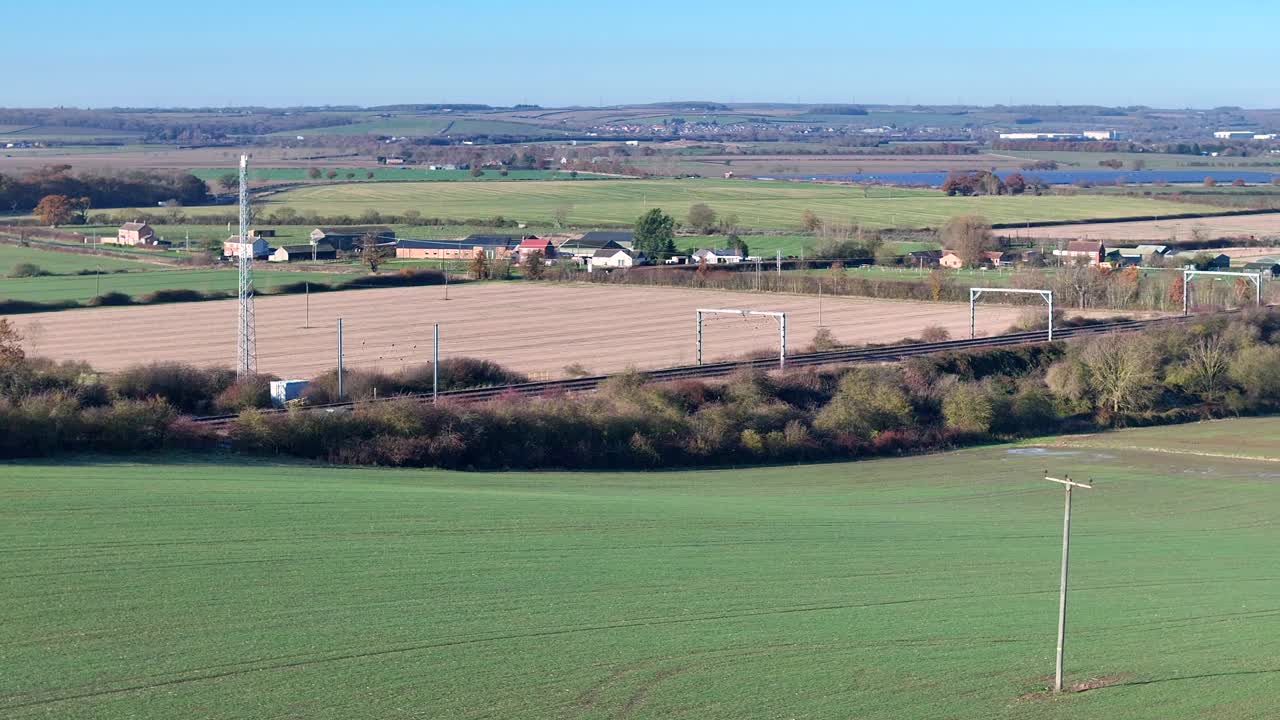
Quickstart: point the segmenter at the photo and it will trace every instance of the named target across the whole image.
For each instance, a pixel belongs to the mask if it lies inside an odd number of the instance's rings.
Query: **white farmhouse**
[[[730,249],[721,249],[714,248],[710,249],[700,249],[694,252],[692,257],[694,263],[700,263],[705,260],[706,264],[734,264],[742,262],[744,258],[739,251]]]
[[[607,247],[596,251],[591,257],[588,267],[588,271],[592,271],[597,268],[605,269],[630,268],[636,264],[636,259],[628,250],[618,247]]]

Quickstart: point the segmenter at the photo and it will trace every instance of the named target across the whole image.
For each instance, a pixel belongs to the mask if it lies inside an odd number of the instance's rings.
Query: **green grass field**
[[[601,180],[592,182],[386,183],[332,185],[292,189],[266,198],[261,205],[264,211],[286,206],[301,212],[358,216],[369,208],[391,213],[417,210],[426,217],[487,218],[499,215],[531,224],[551,224],[557,208],[568,208],[569,223],[580,226],[631,223],[648,208],[660,207],[683,221],[691,205],[704,202],[721,214],[736,214],[742,227],[793,230],[801,227],[804,212],[810,209],[829,222],[856,223],[877,227],[935,227],[957,214],[979,213],[992,222],[1009,222],[1170,213],[1169,204],[1147,198],[1084,196],[1011,196],[949,197],[932,190],[893,189],[892,194],[864,196],[862,188],[824,184],[737,180]],[[193,219],[205,213],[226,213],[226,207],[192,207],[183,209]],[[1213,209],[1192,204],[1178,204],[1178,212]]]
[[[393,166],[373,168],[356,168],[317,166],[326,174],[331,171],[338,172],[338,177],[331,181],[326,177],[316,181],[325,183],[348,181],[347,174],[354,174],[353,181],[366,182],[370,180],[382,182],[389,181],[481,181],[570,179],[569,175],[556,170],[509,170],[507,176],[502,176],[496,169],[487,169],[482,176],[473,177],[468,170],[432,170],[419,166]],[[308,168],[260,168],[250,170],[250,181],[309,181]],[[212,182],[234,171],[224,168],[201,168],[190,171],[197,177]],[[601,177],[583,173],[572,179],[593,179]],[[373,178],[366,177],[369,172],[375,173]]]
[[[6,130],[0,131],[0,140],[10,141],[23,140],[65,140],[71,142],[82,141],[89,139],[108,138],[117,140],[142,138],[146,133],[102,128],[60,126],[42,126],[11,126]]]
[[[79,271],[100,269],[105,272],[120,270],[137,271],[159,269],[164,267],[156,264],[117,258],[55,251],[33,246],[23,246],[0,244],[0,278],[9,273],[15,265],[22,263],[31,263],[50,273],[57,274],[71,274]]]
[[[1157,153],[1123,153],[1056,151],[991,151],[995,154],[1023,158],[1029,161],[1040,160],[1051,160],[1057,162],[1063,169],[1100,170],[1099,161],[1120,160],[1125,164],[1122,170],[1134,170],[1134,162],[1140,160],[1148,170],[1222,170],[1239,169],[1243,171],[1273,171],[1280,161],[1263,157],[1208,157],[1204,156]]]
[[[7,718],[581,718],[949,718],[1132,720],[1272,718],[1279,699],[1274,519],[1280,511],[1280,459],[1278,419],[1255,419],[1068,439],[1047,447],[997,446],[934,456],[845,464],[697,472],[471,474],[221,462],[29,462],[0,465],[0,624],[4,629],[0,714]],[[1055,698],[1039,696],[1053,670],[1062,494],[1040,476],[1045,469],[1097,483],[1075,502],[1067,682],[1100,681],[1105,687]],[[1256,460],[1191,455],[1242,450]]]
[[[203,291],[226,291],[234,293],[238,287],[238,274],[229,263],[226,267],[211,269],[162,269],[151,272],[136,272],[28,278],[0,278],[0,299],[48,302],[68,300],[85,301],[99,294],[118,292],[137,297],[157,290],[184,289]],[[351,277],[344,273],[302,272],[282,270],[258,269],[253,273],[254,285],[262,291],[284,284],[305,281],[334,283]]]
[[[387,119],[371,119],[346,125],[318,127],[272,133],[277,136],[342,135],[418,136],[479,134],[534,135],[563,135],[563,131],[548,126],[461,116],[434,115],[422,117],[404,116]]]

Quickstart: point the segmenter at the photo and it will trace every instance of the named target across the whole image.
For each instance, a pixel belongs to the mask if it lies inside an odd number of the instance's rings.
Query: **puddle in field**
[[[1027,447],[1023,448],[1012,448],[1006,452],[1011,455],[1036,456],[1052,457],[1061,456],[1074,456],[1082,454],[1082,451],[1074,450],[1052,450],[1048,448],[1040,447]]]

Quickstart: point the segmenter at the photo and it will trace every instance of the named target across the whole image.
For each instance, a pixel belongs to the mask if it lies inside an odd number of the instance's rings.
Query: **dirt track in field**
[[[669,288],[517,283],[451,285],[447,302],[441,287],[385,289],[313,294],[310,299],[310,329],[304,327],[306,298],[301,295],[262,297],[256,301],[258,371],[285,377],[310,377],[336,365],[335,320],[343,317],[345,366],[390,370],[431,360],[432,322],[440,322],[442,357],[462,355],[486,358],[537,377],[560,377],[566,365],[579,364],[593,373],[633,368],[650,369],[694,362],[695,308],[744,308],[788,312],[788,351],[798,352],[810,345],[818,326],[818,298]],[[139,362],[172,361],[229,366],[235,364],[237,307],[234,300],[140,307],[110,307],[16,316],[12,318],[27,339],[28,352],[61,360],[83,360],[106,372]],[[958,338],[968,334],[968,307],[964,304],[937,304],[826,297],[822,301],[822,320],[841,343],[885,342],[918,335],[924,327],[937,324]],[[778,327],[774,319],[719,316],[704,324],[705,361],[778,348]],[[979,334],[1002,333],[1028,309],[989,305],[978,308]]]
[[[1201,237],[1208,238],[1247,236],[1268,237],[1280,236],[1280,213],[1176,220],[1086,224],[1000,230],[998,234],[1014,237],[1041,238],[1086,238],[1094,240],[1133,242],[1140,241],[1166,243],[1171,240],[1188,241]]]

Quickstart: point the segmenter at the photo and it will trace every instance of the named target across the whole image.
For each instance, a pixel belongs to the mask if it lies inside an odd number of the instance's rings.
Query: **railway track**
[[[960,350],[1013,346],[1048,342],[1046,331],[1037,330],[980,338],[797,354],[786,358],[787,368],[896,361],[914,357]],[[580,378],[542,381],[439,392],[439,398],[455,403],[481,402],[505,396],[533,396],[594,391],[612,375],[600,375]],[[700,379],[722,377],[743,369],[774,369],[778,363],[776,356],[661,369],[643,372],[647,379],[660,382],[684,379]],[[1161,324],[1184,322],[1186,317],[1178,316],[1146,320],[1122,320],[1086,326],[1054,329],[1054,341],[1067,340],[1114,332],[1129,332]],[[195,422],[219,431],[229,430],[238,415],[194,417]],[[357,403],[352,401],[307,407],[310,412],[347,412]],[[383,402],[408,398],[425,403],[433,402],[431,393],[395,396],[359,402]],[[287,410],[274,409],[262,411],[267,414],[283,413]]]

